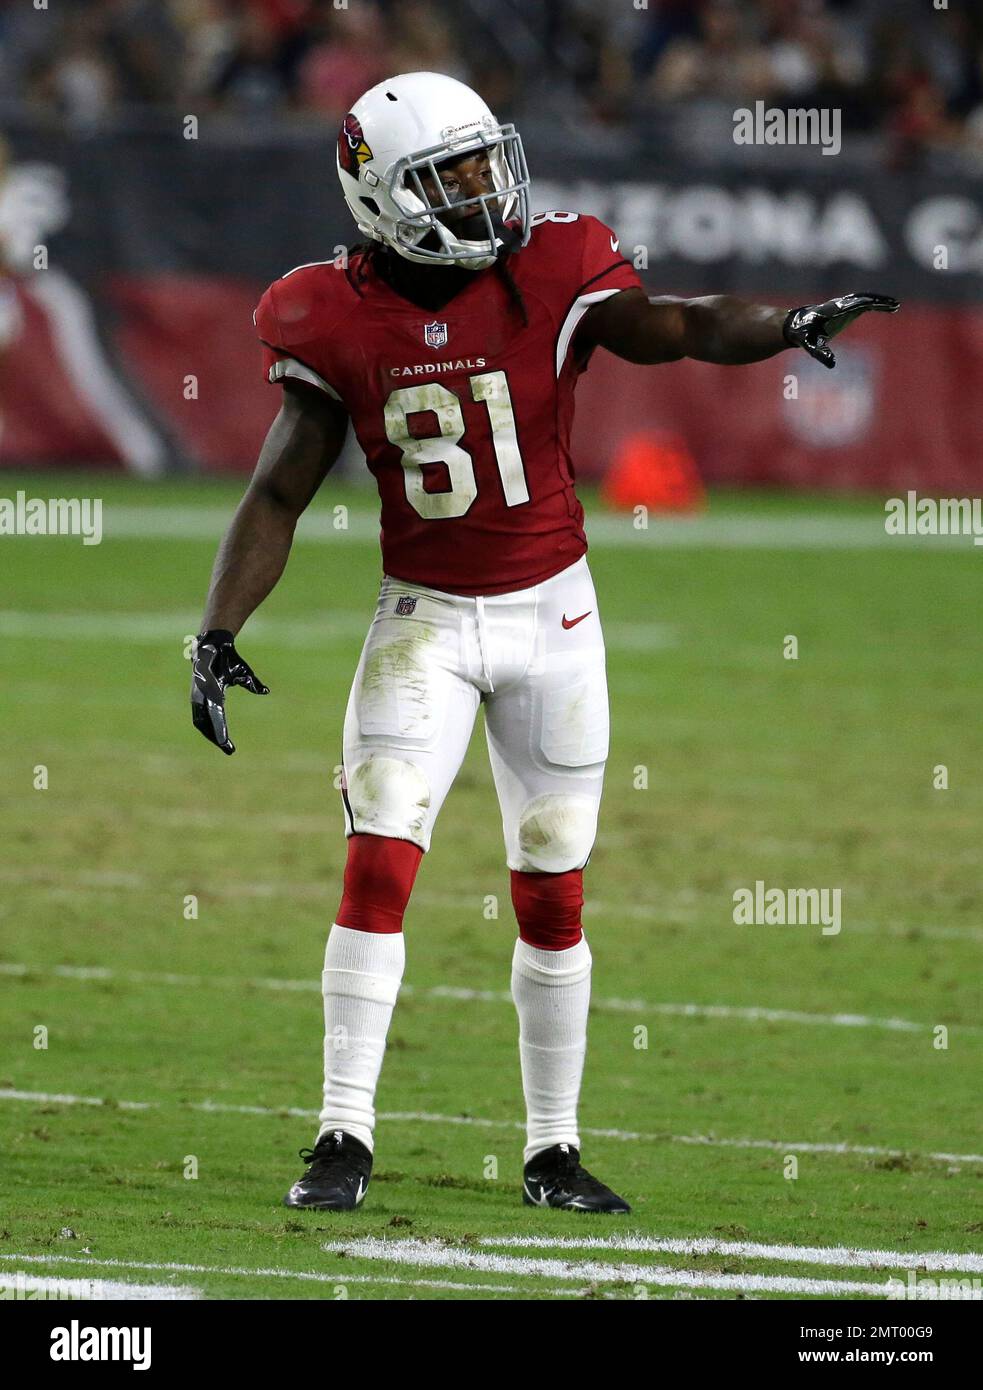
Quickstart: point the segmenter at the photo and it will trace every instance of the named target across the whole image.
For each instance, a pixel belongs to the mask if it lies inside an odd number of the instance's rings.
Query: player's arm
[[[800,347],[830,368],[836,360],[827,342],[862,314],[872,310],[892,313],[900,307],[898,301],[886,295],[852,293],[822,303],[790,310],[752,303],[734,296],[717,295],[685,300],[668,296],[649,298],[642,289],[632,288],[592,305],[578,328],[577,351],[587,354],[598,345],[633,363],[649,364],[673,361],[686,357],[722,364],[744,364],[766,359],[790,347]]]
[[[251,480],[219,548],[215,562],[193,664],[192,711],[194,726],[228,755],[236,751],[228,735],[224,705],[226,688],[236,684],[256,694],[269,693],[235,649],[234,637],[249,616],[271,592],[285,568],[297,522],[342,451],[348,420],[345,408],[315,387],[289,379],[284,382],[282,406],[268,433]]]

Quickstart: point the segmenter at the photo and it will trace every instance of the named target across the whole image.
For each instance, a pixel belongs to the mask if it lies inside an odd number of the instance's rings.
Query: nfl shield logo
[[[411,615],[414,611],[417,603],[417,596],[404,595],[399,598],[395,607],[395,611],[396,615],[403,616]]]
[[[836,374],[809,358],[800,365],[799,400],[784,405],[786,421],[791,432],[814,447],[841,448],[861,444],[869,435],[877,394],[875,364],[868,349],[853,344],[838,350]],[[839,373],[835,381],[828,380]]]
[[[424,335],[426,346],[436,350],[445,346],[448,340],[448,328],[446,323],[435,321],[424,326]]]

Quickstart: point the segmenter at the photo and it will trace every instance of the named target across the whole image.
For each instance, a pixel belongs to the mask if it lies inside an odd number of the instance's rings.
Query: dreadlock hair
[[[368,276],[370,269],[375,269],[388,281],[390,277],[385,273],[391,248],[378,241],[370,240],[357,243],[347,248],[345,268],[346,278],[356,294],[362,297],[361,285]],[[495,272],[504,284],[512,307],[518,311],[524,328],[529,327],[529,317],[523,296],[508,267],[507,254],[496,259]],[[360,257],[357,269],[354,273],[351,268],[352,261],[356,256]]]
[[[365,241],[354,244],[346,249],[344,268],[347,280],[357,295],[362,298],[360,284],[367,276],[370,262],[381,247],[381,243],[374,241]],[[357,272],[354,276],[351,269],[351,261],[356,256],[361,256]]]
[[[506,255],[496,259],[495,266],[496,273],[505,284],[511,303],[518,309],[524,328],[529,328],[529,315],[522,294],[508,267]]]

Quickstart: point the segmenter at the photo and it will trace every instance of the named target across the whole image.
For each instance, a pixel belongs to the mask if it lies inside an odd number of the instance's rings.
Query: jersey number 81
[[[401,451],[407,500],[423,519],[446,519],[466,514],[478,494],[472,456],[459,446],[466,429],[459,397],[441,383],[428,383],[394,390],[387,400],[384,409],[387,439]],[[492,446],[507,507],[529,502],[528,486],[518,442],[512,405],[505,371],[497,371],[469,377],[472,400],[486,404],[491,430]],[[438,434],[420,438],[409,433],[408,416],[423,410],[437,415]],[[439,492],[429,492],[424,489],[425,466],[438,463],[446,465],[451,489]]]

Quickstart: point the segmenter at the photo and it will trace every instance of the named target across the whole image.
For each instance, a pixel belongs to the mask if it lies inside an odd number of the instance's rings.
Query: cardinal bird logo
[[[345,116],[339,135],[338,144],[338,157],[341,168],[356,179],[359,175],[361,166],[373,157],[372,151],[365,140],[360,122],[354,114],[350,113]]]

